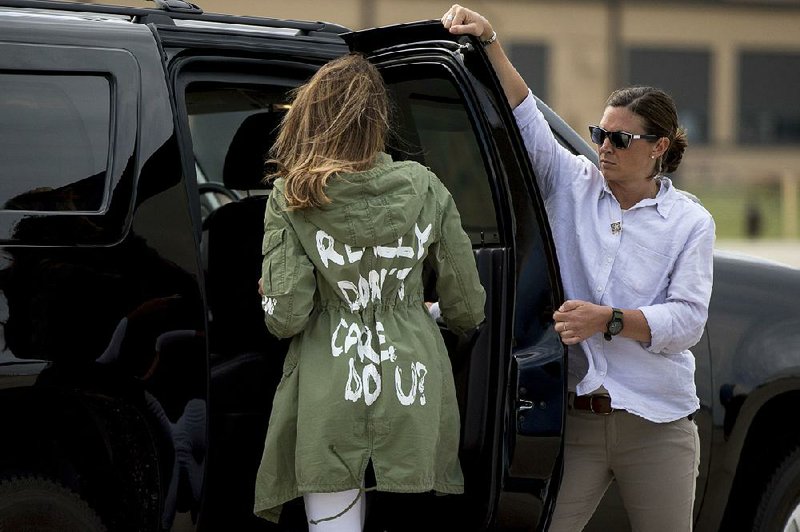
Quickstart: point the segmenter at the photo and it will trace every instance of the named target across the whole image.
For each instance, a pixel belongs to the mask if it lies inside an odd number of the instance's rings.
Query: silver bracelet
[[[493,33],[489,39],[480,41],[483,46],[488,46],[494,43],[497,39],[497,35],[496,31],[493,31]]]

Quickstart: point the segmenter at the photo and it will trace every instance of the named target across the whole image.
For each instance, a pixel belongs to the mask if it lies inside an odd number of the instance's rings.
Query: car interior
[[[304,80],[250,77],[238,81],[220,72],[189,75],[184,95],[194,156],[202,222],[202,252],[208,308],[208,336],[211,364],[210,423],[225,424],[225,429],[210,432],[221,440],[211,443],[212,459],[226,462],[226,467],[213,469],[228,478],[211,481],[208,486],[226,486],[225,491],[207,494],[244,515],[251,513],[255,478],[262,451],[274,392],[281,376],[283,360],[290,341],[273,338],[265,328],[257,283],[260,273],[264,213],[269,192],[267,154],[288,106],[288,90]],[[485,166],[470,120],[453,83],[446,79],[430,79],[429,73],[420,72],[415,76],[396,71],[386,76],[395,105],[396,135],[389,140],[388,152],[396,159],[413,159],[433,169],[455,197],[463,224],[472,241],[488,302],[498,289],[506,251],[500,244],[499,230]],[[440,327],[453,364],[462,422],[462,463],[469,491],[477,501],[485,501],[486,476],[491,474],[485,459],[489,443],[483,431],[489,397],[488,382],[492,370],[489,358],[493,311],[493,304],[487,304],[487,319],[480,331],[464,339]],[[426,299],[435,299],[432,277],[426,284]]]

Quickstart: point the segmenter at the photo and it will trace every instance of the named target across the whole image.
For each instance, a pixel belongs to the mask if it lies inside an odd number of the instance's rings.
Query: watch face
[[[621,320],[612,320],[608,325],[608,332],[613,335],[615,335],[622,331],[622,325],[623,325]]]

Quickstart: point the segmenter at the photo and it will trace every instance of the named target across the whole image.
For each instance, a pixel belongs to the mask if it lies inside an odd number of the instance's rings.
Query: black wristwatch
[[[604,335],[605,340],[611,341],[612,337],[620,333],[623,329],[623,313],[620,309],[616,308],[612,308],[612,315],[611,319],[607,323],[607,329]]]

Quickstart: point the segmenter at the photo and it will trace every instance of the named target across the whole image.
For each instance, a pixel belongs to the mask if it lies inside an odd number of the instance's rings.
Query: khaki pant
[[[578,532],[584,528],[597,507],[612,479],[616,479],[634,532],[674,532],[691,531],[695,483],[698,472],[700,447],[697,428],[694,422],[686,418],[668,423],[654,423],[624,411],[618,411],[606,416],[571,409],[566,417],[564,473],[549,532]]]

